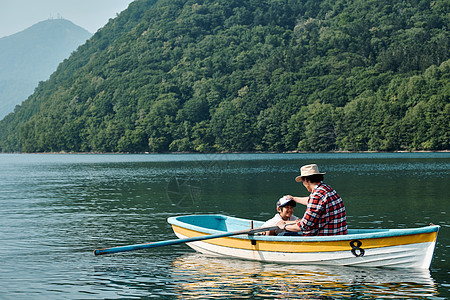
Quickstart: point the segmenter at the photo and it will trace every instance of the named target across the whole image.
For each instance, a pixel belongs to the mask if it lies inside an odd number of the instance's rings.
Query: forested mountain
[[[48,151],[156,152],[173,151],[319,151],[348,150],[352,151],[433,150],[450,149],[450,119],[449,0],[405,0],[401,1],[335,0],[137,0],[104,27],[60,65],[48,81],[40,83],[32,96],[0,123],[0,145],[3,151],[43,152]]]
[[[16,105],[27,99],[33,92],[39,81],[47,80],[51,74],[55,71],[59,63],[69,56],[77,47],[85,42],[91,35],[89,32],[67,20],[63,19],[50,19],[38,23],[18,33],[6,37],[0,38],[0,119],[12,111]]]

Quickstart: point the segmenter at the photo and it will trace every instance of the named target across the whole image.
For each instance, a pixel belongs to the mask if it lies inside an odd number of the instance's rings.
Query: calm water
[[[136,298],[149,297],[173,299],[206,298],[295,299],[374,298],[407,298],[440,299],[450,298],[450,192],[450,153],[399,153],[395,154],[292,154],[160,155],[30,155],[0,154],[0,299],[61,299]],[[321,170],[326,172],[325,181],[336,189],[345,202],[349,226],[353,228],[400,228],[424,226],[431,222],[442,226],[431,270],[398,270],[367,268],[279,265],[231,259],[221,259],[198,254],[185,245],[181,245],[96,257],[91,253],[96,248],[164,240],[176,238],[166,221],[169,216],[184,214],[220,213],[232,216],[265,220],[273,216],[276,199],[285,194],[307,196],[306,190],[294,180],[300,166],[309,163],[318,163]],[[301,216],[305,208],[297,206],[295,214]]]

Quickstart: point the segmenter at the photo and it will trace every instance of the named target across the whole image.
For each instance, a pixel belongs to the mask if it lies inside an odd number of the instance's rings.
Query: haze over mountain
[[[179,151],[214,152],[225,151],[347,151],[450,150],[450,14],[448,0],[369,1],[365,0],[336,1],[332,0],[137,0],[112,20],[61,64],[47,82],[41,82],[28,100],[0,122],[0,151],[45,152],[69,151],[82,152],[156,152]]]
[[[25,100],[28,96],[32,94],[39,81],[46,81],[55,70],[57,66],[91,36],[91,33],[67,20],[63,19],[50,19],[38,23],[20,32],[6,37],[0,38],[0,119],[13,110],[15,106]]]

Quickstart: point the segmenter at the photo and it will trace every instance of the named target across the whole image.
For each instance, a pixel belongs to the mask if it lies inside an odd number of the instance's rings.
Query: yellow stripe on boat
[[[220,238],[202,241],[204,243],[233,248],[249,250],[298,253],[311,252],[328,252],[352,250],[351,241],[347,240],[337,241],[275,241],[255,240],[247,239],[231,237]],[[437,232],[431,232],[427,233],[423,233],[390,237],[360,239],[361,244],[359,247],[366,249],[405,245],[431,242],[435,242],[437,238]],[[185,228],[172,224],[174,232],[182,235],[188,237],[204,236],[205,233]]]

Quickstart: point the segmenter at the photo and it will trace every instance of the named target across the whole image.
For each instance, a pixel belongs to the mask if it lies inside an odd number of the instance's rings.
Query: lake
[[[148,154],[136,155],[114,154],[0,154],[0,225],[1,249],[0,296],[7,299],[74,299],[123,298],[195,299],[200,298],[239,299],[296,298],[330,299],[350,297],[356,299],[384,298],[450,299],[450,192],[450,153],[366,153],[296,154]],[[401,228],[425,226],[433,223],[441,226],[434,258],[430,270],[412,270],[275,264],[212,257],[196,253],[185,244],[96,257],[92,250],[99,248],[173,239],[174,235],[166,220],[169,216],[189,214],[222,214],[265,221],[275,215],[275,203],[282,195],[308,196],[306,189],[294,180],[302,164],[317,163],[321,171],[326,172],[325,182],[338,191],[346,206],[349,228]],[[294,215],[302,216],[305,207],[296,206]]]

